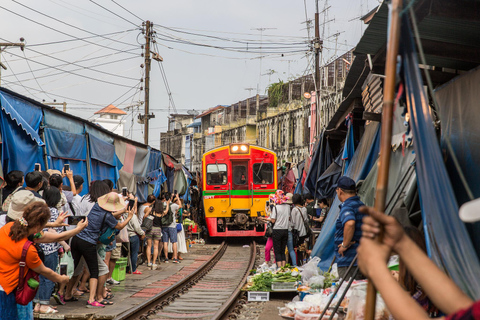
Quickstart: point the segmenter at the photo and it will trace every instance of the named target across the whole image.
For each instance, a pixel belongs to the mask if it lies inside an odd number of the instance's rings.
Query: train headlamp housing
[[[249,145],[247,144],[231,144],[230,147],[230,154],[248,154],[249,152]]]

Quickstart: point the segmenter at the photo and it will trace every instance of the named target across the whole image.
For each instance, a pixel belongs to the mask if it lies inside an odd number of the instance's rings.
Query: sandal
[[[43,314],[54,314],[59,312],[59,311],[50,306],[49,305],[47,309],[45,310],[47,311],[42,311],[41,306],[40,307],[38,313]]]
[[[91,291],[88,289],[83,289],[77,288],[76,290],[83,293],[88,293]]]
[[[110,293],[109,291],[104,298],[104,299],[108,299],[109,300],[113,298],[114,298],[114,294]]]
[[[79,297],[77,296],[82,296],[86,293],[84,291],[77,289],[75,289],[73,295]]]
[[[61,305],[65,305],[66,303],[65,304],[64,296],[59,294],[60,293],[53,293],[52,296],[56,302],[57,304]]]
[[[89,308],[103,308],[106,306],[102,304],[101,304],[97,301],[92,302],[88,301],[87,300],[86,307]]]
[[[103,299],[103,300],[99,302],[101,304],[106,306],[109,305],[113,305],[114,303],[106,299]]]
[[[72,296],[72,297],[68,299],[64,297],[64,301],[67,302],[72,302],[79,301],[79,299],[74,296]]]

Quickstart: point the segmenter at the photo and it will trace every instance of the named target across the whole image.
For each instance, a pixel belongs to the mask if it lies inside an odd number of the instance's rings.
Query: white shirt
[[[290,229],[290,225],[289,221],[290,215],[290,205],[286,204],[282,204],[280,205],[276,205],[272,210],[271,216],[270,217],[275,220],[275,225],[274,223],[273,229]]]
[[[176,228],[176,218],[175,220],[176,214],[180,206],[178,204],[174,203],[169,205],[174,217],[173,221],[168,227],[172,228]]]
[[[292,225],[293,228],[299,231],[299,236],[301,237],[306,235],[306,231],[305,227],[304,222],[307,218],[307,211],[305,207],[299,207],[295,206],[291,211]]]

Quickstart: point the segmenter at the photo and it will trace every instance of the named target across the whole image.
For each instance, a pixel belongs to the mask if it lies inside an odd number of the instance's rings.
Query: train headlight
[[[249,145],[247,144],[231,144],[230,147],[230,153],[233,154],[248,154],[249,150]]]
[[[209,207],[209,212],[213,212],[214,211],[214,207],[212,206]]]

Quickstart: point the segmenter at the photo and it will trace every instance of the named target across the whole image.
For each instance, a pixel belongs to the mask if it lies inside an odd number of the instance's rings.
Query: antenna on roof
[[[188,109],[187,114],[191,115],[196,116],[200,114],[200,112],[194,109],[190,110],[189,111]]]

